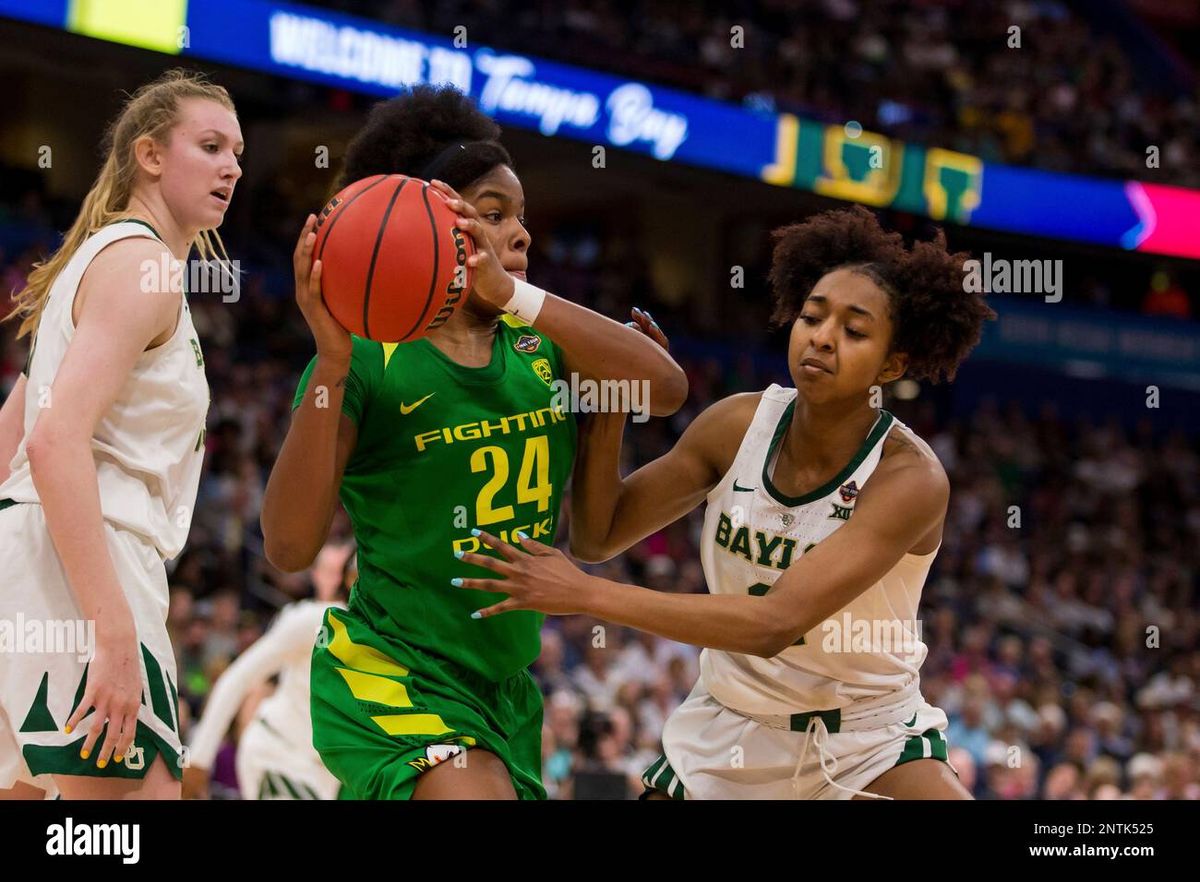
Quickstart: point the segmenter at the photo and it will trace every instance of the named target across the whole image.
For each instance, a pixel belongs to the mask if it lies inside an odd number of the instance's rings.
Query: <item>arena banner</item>
[[[998,313],[998,321],[986,323],[983,336],[974,357],[1063,370],[1072,375],[1094,379],[1109,377],[1200,391],[1200,339],[1190,327],[1191,323],[1156,317],[1105,314],[1060,303],[1048,305],[1040,301],[1009,297],[989,297],[989,303]]]
[[[486,34],[463,32],[439,36],[405,30],[333,12],[267,0],[0,0],[0,14],[107,40],[381,96],[417,83],[452,83],[472,95],[483,109],[503,124],[707,168],[881,208],[889,207],[959,224],[1166,255],[1200,259],[1200,191],[1005,166],[951,150],[893,140],[854,124],[828,125],[785,114],[756,111],[667,88],[485,46]]]

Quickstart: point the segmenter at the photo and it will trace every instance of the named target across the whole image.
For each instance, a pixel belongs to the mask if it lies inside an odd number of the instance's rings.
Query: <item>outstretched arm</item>
[[[625,421],[624,414],[593,414],[579,436],[571,506],[571,552],[587,562],[606,561],[694,509],[716,485],[732,463],[760,399],[762,393],[742,393],[719,401],[697,416],[670,451],[623,479],[619,472],[620,451]]]
[[[463,561],[495,571],[502,579],[463,579],[458,587],[508,594],[510,598],[478,612],[480,618],[515,609],[534,609],[553,614],[582,613],[682,642],[734,652],[772,658],[841,609],[885,575],[898,561],[943,520],[950,488],[943,470],[935,461],[911,459],[880,467],[860,495],[852,518],[786,570],[766,595],[685,595],[662,593],[584,575],[560,552],[537,543],[520,543],[526,554],[484,533],[484,543],[500,551],[501,558],[477,554],[463,555]]]

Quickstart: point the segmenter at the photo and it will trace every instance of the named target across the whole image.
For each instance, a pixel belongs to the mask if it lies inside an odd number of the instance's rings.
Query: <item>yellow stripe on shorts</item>
[[[389,678],[339,667],[337,671],[345,680],[355,698],[391,707],[406,708],[413,706],[407,690],[403,684]]]
[[[382,728],[388,735],[443,735],[455,731],[446,725],[440,715],[412,713],[413,714],[402,714],[375,716],[371,719]]]
[[[346,667],[356,671],[383,675],[391,677],[408,676],[409,670],[388,657],[374,648],[354,643],[350,638],[344,624],[331,612],[328,617],[333,631],[333,638],[325,648]]]

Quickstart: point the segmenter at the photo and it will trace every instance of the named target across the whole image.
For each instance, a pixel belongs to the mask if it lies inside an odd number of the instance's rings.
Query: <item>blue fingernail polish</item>
[[[529,537],[524,533],[519,530],[516,534],[522,541],[527,540]]]
[[[471,531],[471,535],[477,537],[481,535],[481,531],[477,528],[473,528]]]
[[[463,559],[465,552],[461,550],[457,550],[454,552],[454,556],[459,559]]]
[[[476,611],[471,614],[471,618],[477,620],[481,619],[482,615],[480,611]]]
[[[456,577],[450,580],[452,586],[457,587],[462,587],[463,583],[463,579]]]

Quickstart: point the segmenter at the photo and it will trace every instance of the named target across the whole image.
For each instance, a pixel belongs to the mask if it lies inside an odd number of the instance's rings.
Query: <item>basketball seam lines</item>
[[[369,338],[369,304],[374,271],[384,234],[386,230],[391,211],[403,187],[410,178],[404,177],[400,182],[388,203],[378,231],[366,280],[363,301],[363,336]]]
[[[412,328],[406,333],[402,339],[406,339],[414,333],[420,326],[431,304],[437,286],[439,257],[438,236],[438,231],[429,201],[427,193],[429,185],[425,183],[422,187],[422,196],[430,222],[433,247],[433,267],[430,285],[426,303]]]
[[[342,211],[337,212],[330,222],[329,228],[321,242],[315,260],[320,260],[323,254],[323,250],[331,235],[334,227],[337,221],[348,207],[363,194],[377,185],[384,182],[389,176],[385,175],[381,175],[378,180],[353,195],[342,207]]]

